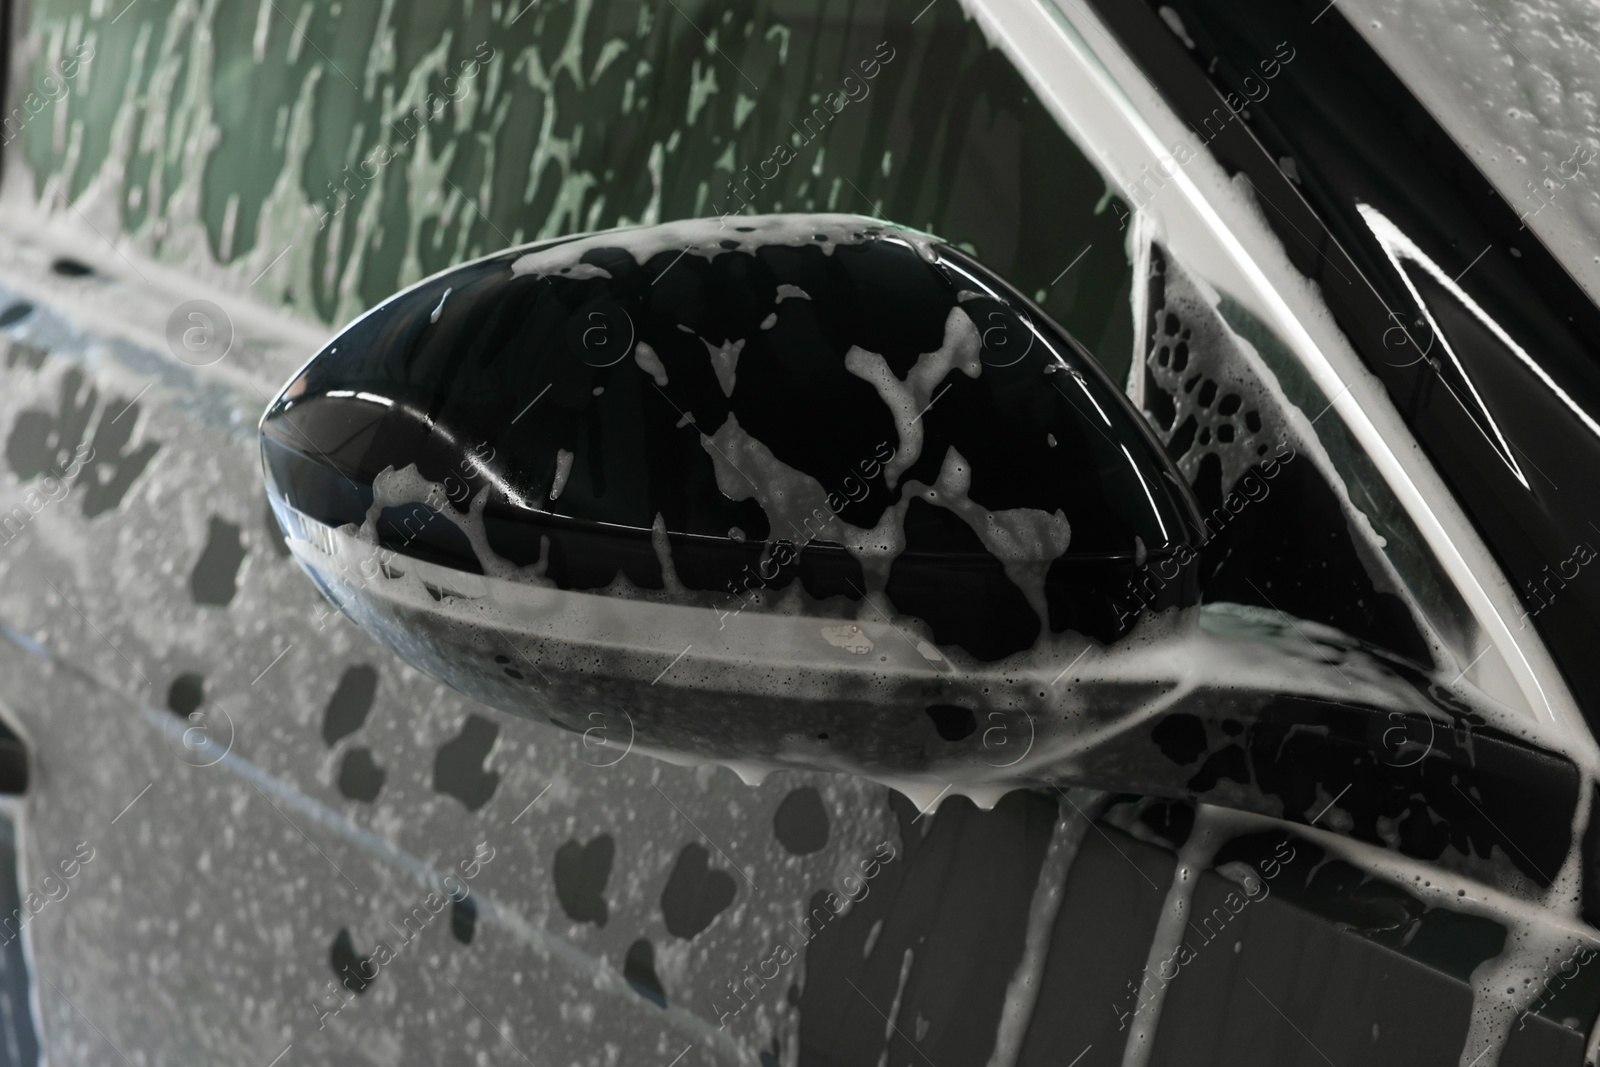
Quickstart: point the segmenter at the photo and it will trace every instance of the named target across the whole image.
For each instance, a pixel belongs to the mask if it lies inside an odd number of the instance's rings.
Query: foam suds
[[[1209,815],[1215,809],[1200,805],[1190,836],[1179,852],[1173,876],[1148,953],[1142,979],[1137,989],[1142,994],[1137,1000],[1138,1009],[1133,1012],[1122,1060],[1122,1067],[1146,1067],[1152,1054],[1162,1008],[1170,979],[1161,972],[1164,965],[1173,963],[1184,948],[1184,937],[1191,926],[1190,911],[1194,892],[1201,874],[1208,869],[1217,851],[1227,840],[1218,821]]]
[[[1092,815],[1103,805],[1104,795],[1078,790],[1079,795],[1061,807],[1040,869],[1029,914],[1022,957],[1007,988],[995,1039],[995,1043],[986,1067],[1015,1067],[1037,1003],[1056,920],[1064,899],[1066,881],[1089,828]]]
[[[730,413],[715,434],[701,436],[702,445],[713,463],[715,477],[720,491],[731,500],[756,499],[768,517],[774,539],[790,538],[804,543],[816,534],[831,531],[839,522],[827,505],[828,493],[819,481],[781,461],[766,445],[742,428],[735,414]],[[805,526],[819,513],[830,517],[820,531]]]
[[[571,451],[564,449],[558,449],[556,468],[548,495],[549,500],[554,501],[558,499],[564,489],[571,471],[574,455]]]
[[[900,444],[893,458],[884,465],[885,483],[892,491],[900,474],[912,465],[920,455],[923,438],[920,418],[934,399],[934,391],[953,369],[959,369],[970,378],[977,378],[981,372],[980,339],[975,325],[961,308],[953,307],[946,318],[943,345],[933,352],[922,354],[903,380],[895,375],[882,355],[853,346],[846,355],[845,368],[873,386],[895,417]]]
[[[664,592],[670,595],[684,595],[687,591],[678,577],[672,557],[665,517],[659,511],[653,521],[651,529],[651,541],[661,570]]]
[[[1067,551],[1070,540],[1070,525],[1061,509],[1051,513],[1031,508],[987,510],[968,497],[973,468],[953,447],[947,451],[938,478],[933,487],[922,487],[916,482],[908,483],[906,497],[919,495],[958,514],[976,534],[987,550],[1001,562],[1009,579],[1020,589],[1045,625],[1050,620],[1045,591],[1046,575],[1053,561]]]
[[[665,387],[668,383],[668,376],[664,365],[655,351],[650,345],[640,339],[634,344],[634,360],[641,370],[650,375],[658,387]]]
[[[718,347],[701,337],[702,344],[706,347],[712,367],[724,396],[731,397],[735,385],[737,365],[740,355],[745,344],[745,339],[727,341]]]
[[[429,319],[430,323],[438,323],[446,302],[454,289],[447,287],[444,293],[442,294],[438,303],[431,313]]]
[[[721,761],[720,765],[730,770],[747,786],[755,788],[761,786],[774,768],[760,763],[737,761]]]

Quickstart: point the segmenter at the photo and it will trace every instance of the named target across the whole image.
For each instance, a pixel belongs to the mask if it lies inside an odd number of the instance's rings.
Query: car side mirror
[[[298,373],[262,417],[261,440],[268,495],[300,564],[345,614],[408,661],[490,706],[672,758],[859,772],[926,798],[952,788],[986,802],[1017,785],[1075,782],[1158,795],[1193,795],[1207,749],[1311,723],[1339,774],[1354,760],[1397,774],[1427,757],[1492,775],[1500,748],[1448,732],[1473,710],[1426,677],[1326,630],[1240,610],[1200,606],[1195,562],[1200,526],[1189,490],[1145,422],[1090,355],[1034,304],[964,252],[926,235],[847,215],[776,215],[687,221],[551,241],[495,254],[424,280],[356,320]],[[1503,775],[1522,780],[1543,754],[1510,744]],[[1236,802],[1277,813],[1286,805],[1238,786]]]

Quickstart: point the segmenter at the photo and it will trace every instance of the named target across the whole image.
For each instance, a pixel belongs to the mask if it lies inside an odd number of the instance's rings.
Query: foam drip
[[[1226,841],[1222,824],[1209,814],[1216,809],[1201,807],[1198,811],[1189,839],[1179,851],[1177,862],[1150,947],[1141,985],[1149,1000],[1140,998],[1138,1010],[1134,1013],[1123,1054],[1122,1067],[1148,1067],[1170,979],[1161,974],[1162,967],[1187,949],[1183,940],[1191,924],[1189,916],[1194,893],[1201,874],[1208,869],[1217,851]],[[1152,975],[1161,980],[1155,984],[1150,981]]]
[[[1030,910],[1022,957],[1007,988],[993,1050],[986,1067],[1015,1067],[1037,1003],[1056,920],[1064,899],[1066,882],[1089,828],[1092,814],[1103,806],[1104,796],[1081,791],[1075,801],[1061,807],[1040,870]]]
[[[903,380],[896,376],[882,355],[853,346],[845,356],[845,368],[873,386],[895,418],[899,440],[895,456],[883,466],[885,483],[892,491],[900,475],[920,457],[923,438],[920,418],[934,400],[934,391],[953,369],[959,369],[970,378],[977,378],[981,372],[980,339],[975,325],[960,307],[952,307],[947,316],[943,344],[934,352],[922,354]]]

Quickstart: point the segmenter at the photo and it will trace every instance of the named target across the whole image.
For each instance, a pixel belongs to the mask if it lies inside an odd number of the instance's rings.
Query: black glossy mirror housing
[[[1044,685],[1078,654],[1123,639],[1151,615],[1195,602],[1193,501],[1145,424],[1091,357],[1034,305],[964,253],[927,236],[855,216],[789,215],[681,222],[526,246],[458,267],[413,286],[351,324],[292,380],[261,420],[267,491],[301,562],[340,608],[407,659],[489,704],[583,731],[590,713],[626,717],[640,745],[722,759],[755,758],[814,765],[873,763],[912,772],[947,758],[992,710],[1013,730],[1036,713],[1054,713],[1071,684]]]

